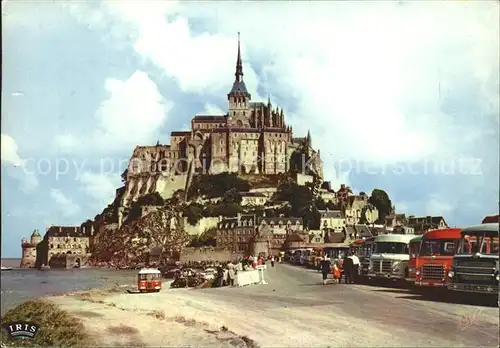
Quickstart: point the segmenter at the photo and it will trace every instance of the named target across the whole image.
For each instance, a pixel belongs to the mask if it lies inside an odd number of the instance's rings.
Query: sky
[[[2,1],[2,117],[1,121],[2,257],[19,257],[21,238],[38,228],[42,233],[51,225],[77,225],[101,212],[121,185],[120,174],[125,169],[135,146],[169,142],[171,130],[186,130],[195,114],[224,114],[227,110],[227,95],[234,79],[237,48],[237,32],[241,32],[244,78],[253,100],[270,100],[284,110],[286,122],[293,127],[294,136],[305,136],[310,129],[313,145],[321,151],[326,178],[336,190],[343,182],[358,192],[382,188],[388,193],[398,212],[424,216],[441,214],[452,227],[479,223],[484,216],[498,212],[499,172],[499,3],[494,1],[270,2],[82,1],[21,1]]]

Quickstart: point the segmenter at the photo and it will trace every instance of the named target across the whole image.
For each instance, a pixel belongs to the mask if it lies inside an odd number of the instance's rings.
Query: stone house
[[[302,218],[288,217],[276,217],[272,218],[258,218],[258,229],[259,235],[269,235],[270,248],[276,251],[282,250],[283,246],[288,235],[295,232],[299,233],[303,233],[303,222]]]
[[[262,206],[266,203],[268,199],[266,195],[266,194],[258,192],[241,192],[239,193],[242,199],[241,204],[243,206]]]
[[[366,195],[353,195],[347,197],[347,204],[345,209],[345,213],[346,221],[347,225],[353,225],[361,223],[366,223],[371,224],[375,222],[379,217],[378,210],[372,205],[368,201],[369,197]]]
[[[385,217],[385,224],[389,230],[399,226],[406,226],[408,221],[405,214],[398,214],[394,212],[394,209],[393,211],[389,216]]]
[[[295,249],[304,248],[307,244],[299,233],[293,232],[288,235],[283,245],[283,248],[288,250],[293,249],[291,250]]]
[[[354,234],[355,239],[364,239],[372,237],[373,235],[370,229],[367,225],[363,224],[356,224],[358,225],[354,225],[355,236]]]
[[[324,244],[325,242],[325,232],[322,230],[310,230],[308,231],[309,235],[308,233],[309,240],[308,238],[308,243],[315,244]]]
[[[338,203],[337,198],[335,191],[321,188],[321,189],[318,190],[319,197],[321,197],[326,203],[331,202],[335,205]]]
[[[257,231],[256,216],[252,214],[238,214],[237,217],[224,219],[217,224],[216,231],[216,246],[219,248],[226,248],[235,252],[250,253],[252,250],[252,244],[256,235]]]
[[[429,230],[434,229],[440,229],[449,228],[445,220],[442,216],[436,216],[416,217],[412,215],[408,217],[408,227],[414,228],[415,234],[422,234]]]
[[[52,226],[48,228],[42,240],[37,246],[37,259],[36,263],[37,267],[44,265],[48,265],[52,267],[72,268],[84,265],[90,255],[90,239],[88,235],[83,232],[80,226]]]
[[[320,225],[322,230],[331,229],[337,232],[341,231],[346,225],[346,220],[344,216],[341,211],[337,210],[330,210],[320,210],[319,212],[321,216],[321,220]]]

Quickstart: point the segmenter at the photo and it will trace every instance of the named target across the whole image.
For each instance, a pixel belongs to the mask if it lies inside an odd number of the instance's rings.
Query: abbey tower
[[[170,145],[136,146],[127,169],[126,185],[122,200],[122,206],[129,206],[131,202],[148,193],[158,192],[166,199],[176,190],[187,188],[193,175],[200,173],[214,174],[226,171],[247,174],[271,175],[287,172],[290,168],[290,157],[295,150],[300,147],[306,148],[308,155],[315,155],[315,166],[319,175],[322,176],[322,164],[317,151],[313,149],[310,134],[301,138],[294,138],[292,127],[286,124],[284,111],[278,107],[274,108],[269,98],[266,102],[253,100],[245,85],[239,36],[234,83],[227,96],[227,113],[220,115],[196,115],[191,121],[191,131],[171,131]]]

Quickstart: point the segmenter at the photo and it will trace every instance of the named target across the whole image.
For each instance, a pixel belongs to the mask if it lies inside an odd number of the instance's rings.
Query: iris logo
[[[31,339],[35,338],[40,328],[38,324],[30,322],[18,321],[20,322],[16,322],[6,323],[2,325],[7,331],[10,338]]]

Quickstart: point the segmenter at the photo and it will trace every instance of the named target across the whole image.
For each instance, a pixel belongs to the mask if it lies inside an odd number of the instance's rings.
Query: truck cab
[[[419,235],[411,239],[409,243],[409,255],[410,255],[408,263],[408,271],[406,277],[407,282],[409,282],[412,286],[414,283],[416,278],[417,262],[417,257],[420,251],[421,241],[423,237],[423,235]]]
[[[452,265],[453,257],[461,236],[462,229],[458,228],[448,228],[446,229],[438,229],[429,231],[424,234],[421,241],[421,247],[416,259],[416,273],[415,286],[421,287],[440,288],[446,287],[447,281],[447,275]]]
[[[498,297],[499,287],[499,223],[485,223],[480,225],[468,227],[462,230],[458,246],[454,256],[451,269],[448,273],[448,281],[447,288],[452,291],[469,292],[487,294]]]
[[[409,258],[409,241],[415,237],[415,235],[411,235],[387,234],[374,237],[373,252],[370,258],[370,264],[368,274],[369,278],[393,280],[399,281],[406,279],[407,270]]]

